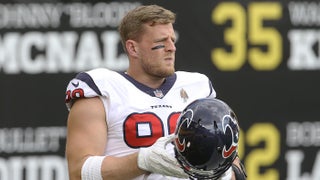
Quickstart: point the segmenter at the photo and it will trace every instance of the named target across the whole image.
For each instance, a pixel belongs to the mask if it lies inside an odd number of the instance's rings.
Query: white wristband
[[[84,163],[81,170],[81,179],[84,180],[103,180],[101,173],[101,169],[102,163],[105,157],[106,156],[90,156]]]

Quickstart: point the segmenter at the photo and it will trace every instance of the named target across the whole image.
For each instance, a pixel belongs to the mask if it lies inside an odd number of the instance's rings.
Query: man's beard
[[[169,69],[162,69],[148,68],[148,70],[146,72],[150,75],[154,76],[155,77],[161,78],[165,78],[170,76],[174,74],[175,70],[174,66],[173,68]]]

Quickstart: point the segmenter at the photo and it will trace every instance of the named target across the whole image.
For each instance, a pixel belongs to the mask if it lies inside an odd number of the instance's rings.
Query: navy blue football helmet
[[[179,163],[187,174],[189,175],[191,179],[218,179],[223,173],[229,169],[237,155],[238,151],[239,127],[236,116],[232,109],[224,102],[215,98],[204,98],[202,99],[198,99],[191,103],[184,109],[179,117],[175,131],[175,138],[174,143],[175,155]]]

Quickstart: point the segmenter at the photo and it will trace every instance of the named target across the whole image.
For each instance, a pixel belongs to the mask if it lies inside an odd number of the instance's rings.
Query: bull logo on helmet
[[[236,120],[229,115],[227,115],[223,117],[222,124],[224,134],[228,137],[227,142],[230,142],[223,147],[222,155],[225,159],[226,158],[230,157],[233,153],[237,151],[238,143],[239,139],[239,135],[238,130],[239,128]]]

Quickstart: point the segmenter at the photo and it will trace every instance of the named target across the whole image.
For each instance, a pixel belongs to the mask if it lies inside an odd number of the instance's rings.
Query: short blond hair
[[[142,32],[143,34],[143,25],[147,23],[150,23],[150,25],[161,24],[174,23],[176,19],[176,14],[169,10],[157,5],[146,5],[144,6],[140,6],[130,11],[125,15],[120,23],[119,27],[118,29],[121,37],[121,41],[125,50],[125,42],[129,39],[138,40]]]

